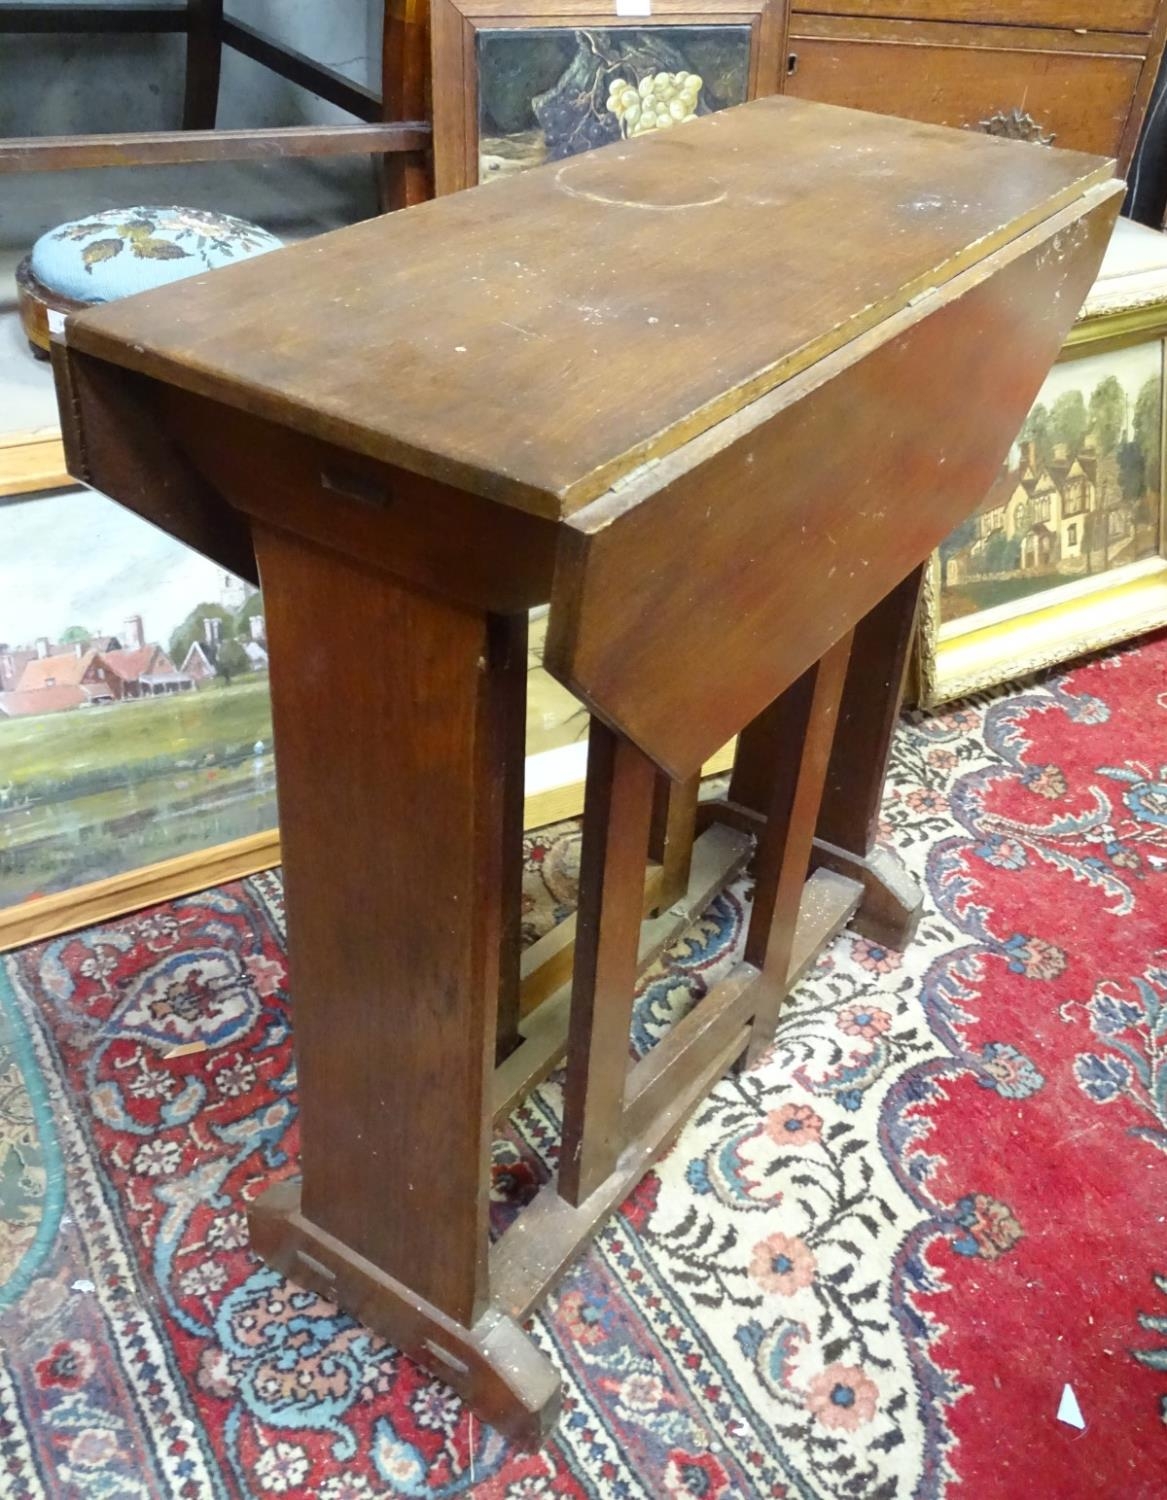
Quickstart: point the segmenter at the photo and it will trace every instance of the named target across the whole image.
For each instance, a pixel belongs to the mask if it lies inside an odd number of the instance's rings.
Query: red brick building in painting
[[[0,718],[14,718],[55,712],[192,689],[195,685],[192,677],[177,670],[161,645],[145,642],[141,615],[130,616],[121,637],[97,636],[67,643],[52,643],[46,638],[39,638],[33,647],[11,647],[0,643]]]

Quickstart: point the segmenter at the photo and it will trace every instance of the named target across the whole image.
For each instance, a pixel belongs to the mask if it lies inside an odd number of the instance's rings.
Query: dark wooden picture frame
[[[590,0],[538,0],[520,9],[515,0],[433,0],[431,15],[432,39],[434,161],[436,193],[445,194],[478,184],[479,93],[477,63],[478,37],[484,31],[659,30],[674,27],[749,27],[751,35],[746,99],[781,92],[787,18],[786,0],[656,0],[648,14],[621,15]]]

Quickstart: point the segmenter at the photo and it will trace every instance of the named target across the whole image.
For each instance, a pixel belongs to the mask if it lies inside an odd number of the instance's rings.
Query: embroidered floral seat
[[[49,230],[39,238],[17,272],[23,325],[35,352],[47,352],[50,334],[68,312],[93,304],[110,301],[279,248],[281,241],[260,227],[239,218],[205,210],[171,206],[146,206],[102,211]]]

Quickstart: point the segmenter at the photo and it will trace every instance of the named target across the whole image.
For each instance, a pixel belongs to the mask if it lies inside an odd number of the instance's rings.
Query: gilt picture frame
[[[0,952],[271,867],[279,861],[262,603],[255,591],[65,474],[58,433],[12,434],[0,447],[0,521],[6,545],[0,558]]]
[[[1156,292],[1131,300],[1096,298],[1079,318],[988,495],[973,516],[935,551],[924,573],[914,662],[914,699],[926,710],[1108,647],[1167,624],[1167,514],[1163,445],[1167,431],[1167,269]]]
[[[581,151],[659,128],[681,127],[688,118],[779,91],[785,52],[786,6],[779,0],[659,0],[603,7],[590,0],[537,0],[520,8],[513,0],[434,0],[431,8],[435,189],[442,195],[545,161],[562,160]]]

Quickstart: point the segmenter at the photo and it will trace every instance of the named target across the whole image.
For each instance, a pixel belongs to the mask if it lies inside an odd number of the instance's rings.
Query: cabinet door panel
[[[946,125],[975,127],[994,118],[1020,113],[1014,128],[1052,138],[1056,146],[1107,155],[1118,154],[1142,64],[1138,56],[1108,56],[1025,47],[937,45],[827,35],[799,36],[794,21],[789,46],[792,68],[785,85],[788,93],[818,101]]]
[[[1157,7],[1157,0],[1113,0],[1101,5],[1098,0],[971,0],[797,0],[792,7],[793,15],[808,14],[933,21],[951,21],[1075,29],[1093,31],[1103,24],[1108,32],[1149,33]]]

